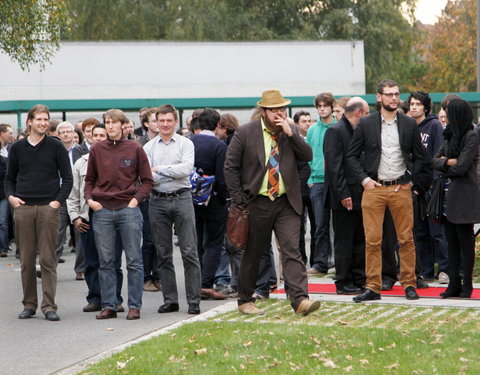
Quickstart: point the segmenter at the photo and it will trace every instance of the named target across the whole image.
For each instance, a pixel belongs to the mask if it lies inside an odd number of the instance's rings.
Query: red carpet
[[[334,284],[317,284],[309,283],[309,293],[314,294],[336,294],[336,288]],[[440,295],[441,292],[445,291],[446,287],[430,287],[426,289],[417,289],[417,293],[418,293],[420,297],[429,298],[441,298]],[[404,296],[405,294],[403,288],[400,286],[394,286],[391,291],[383,291],[380,293],[384,296]],[[472,294],[471,299],[480,299],[480,289],[474,289]],[[278,289],[275,293],[285,293],[285,289]]]

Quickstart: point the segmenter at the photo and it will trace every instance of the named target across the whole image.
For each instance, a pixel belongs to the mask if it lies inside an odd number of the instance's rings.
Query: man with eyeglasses
[[[295,126],[288,123],[286,111],[286,107],[291,101],[284,98],[278,90],[263,91],[262,98],[257,104],[262,110],[260,119],[238,127],[228,148],[225,165],[225,177],[233,204],[242,209],[249,209],[249,229],[247,245],[238,274],[238,307],[240,312],[244,314],[261,315],[265,312],[255,306],[253,297],[262,253],[271,241],[273,229],[278,241],[282,262],[285,282],[288,286],[288,292],[292,307],[297,314],[307,315],[319,308],[320,301],[311,301],[308,296],[306,269],[299,251],[300,216],[302,212],[302,204],[299,178],[296,166],[298,161],[309,162],[312,157],[311,149],[298,132]]]
[[[340,120],[328,128],[325,135],[324,152],[325,162],[326,206],[332,210],[332,219],[334,231],[334,245],[336,278],[335,282],[337,294],[360,294],[365,286],[365,241],[361,209],[362,187],[356,180],[346,161],[346,154],[354,132],[361,119],[369,114],[369,107],[367,102],[359,97],[355,97],[346,102],[345,111]]]
[[[424,163],[429,163],[415,120],[398,112],[400,97],[398,84],[392,80],[382,80],[377,87],[376,98],[381,107],[380,111],[361,119],[352,139],[347,155],[347,162],[357,182],[363,185],[362,207],[366,241],[366,288],[363,293],[353,298],[354,303],[381,299],[382,277],[382,227],[385,210],[388,206],[394,222],[399,244],[400,264],[400,281],[408,300],[419,299],[416,289],[415,262],[415,246],[413,238],[413,213],[412,192],[417,190],[417,179],[423,170]]]
[[[324,204],[326,189],[325,180],[324,157],[323,149],[325,133],[330,125],[336,123],[336,119],[333,115],[333,108],[335,103],[335,99],[331,93],[321,93],[315,97],[314,103],[319,115],[318,121],[308,129],[306,141],[311,147],[313,151],[313,158],[310,164],[311,172],[308,181],[310,188],[310,195],[313,206],[315,218],[315,239],[315,250],[313,256],[310,260],[311,267],[306,273],[310,275],[323,274],[328,273],[329,265],[329,255],[331,251],[330,236],[330,211],[326,208]]]

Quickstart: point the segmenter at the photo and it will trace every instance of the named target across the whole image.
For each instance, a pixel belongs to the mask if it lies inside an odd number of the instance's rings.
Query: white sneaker
[[[448,284],[450,280],[448,275],[444,272],[440,272],[438,276],[438,282],[441,284]]]

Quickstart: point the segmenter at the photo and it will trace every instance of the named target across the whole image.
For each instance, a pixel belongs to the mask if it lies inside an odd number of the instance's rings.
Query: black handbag
[[[434,222],[440,222],[441,220],[443,209],[444,197],[445,193],[444,189],[445,185],[445,177],[441,174],[438,179],[435,180],[432,190],[430,199],[427,205],[426,212],[427,216]]]

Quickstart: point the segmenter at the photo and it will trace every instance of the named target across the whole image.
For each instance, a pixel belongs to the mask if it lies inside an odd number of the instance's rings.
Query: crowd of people
[[[140,128],[119,109],[107,110],[101,121],[91,117],[75,124],[51,121],[48,107],[36,105],[27,114],[27,127],[15,142],[10,125],[0,124],[0,176],[3,180],[0,207],[0,256],[7,256],[10,241],[14,236],[21,269],[24,308],[18,318],[31,319],[38,309],[37,278],[42,279],[41,311],[49,321],[60,321],[55,301],[57,264],[64,262],[62,255],[69,228],[75,249],[75,279],[87,281],[87,297],[83,312],[98,312],[96,319],[116,318],[118,312],[124,312],[122,293],[122,253],[126,257],[128,320],[140,319],[143,292],[163,292],[163,302],[157,310],[162,314],[180,310],[173,255],[174,243],[180,248],[189,314],[200,314],[200,300],[238,297],[238,310],[245,314],[263,314],[254,301],[267,299],[282,277],[294,312],[305,316],[319,308],[320,301],[308,299],[308,276],[328,273],[334,266],[336,293],[352,295],[355,302],[381,299],[381,290],[390,290],[399,280],[407,299],[418,299],[417,288],[428,288],[428,282],[437,279],[448,286],[442,297],[469,298],[472,292],[472,273],[475,258],[473,224],[480,222],[480,206],[477,167],[479,143],[471,106],[458,96],[448,95],[442,102],[439,116],[432,114],[433,104],[427,92],[415,91],[402,103],[397,82],[385,79],[378,84],[375,111],[361,97],[335,99],[331,93],[321,93],[313,100],[319,118],[315,122],[308,111],[299,111],[289,118],[286,109],[291,102],[277,90],[264,91],[250,122],[241,126],[232,114],[221,115],[212,108],[196,109],[181,128],[177,110],[170,104],[140,110]],[[230,243],[226,235],[227,219],[232,206],[248,212],[249,228],[246,248],[241,250]],[[442,211],[439,218],[426,215],[434,186],[442,182]],[[210,178],[206,196],[196,197],[192,187],[193,176]],[[281,267],[278,274],[273,255],[274,241],[279,251]],[[306,248],[307,221],[310,225],[310,248]],[[35,270],[38,256],[41,270]]]

